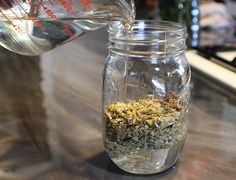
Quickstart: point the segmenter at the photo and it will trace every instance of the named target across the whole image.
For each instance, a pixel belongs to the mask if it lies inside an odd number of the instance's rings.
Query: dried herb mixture
[[[119,102],[112,104],[108,105],[104,111],[104,115],[106,126],[105,141],[105,145],[108,150],[116,153],[120,153],[128,151],[134,149],[159,149],[168,148],[173,146],[184,139],[186,132],[184,124],[183,109],[182,105],[177,100],[176,96],[172,93],[162,99],[158,98],[150,98],[134,100],[129,100],[125,102]]]

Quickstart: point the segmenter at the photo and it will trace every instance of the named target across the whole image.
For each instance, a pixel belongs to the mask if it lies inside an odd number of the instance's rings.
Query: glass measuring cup
[[[87,32],[95,30],[104,26],[109,22],[117,20],[123,22],[124,25],[128,27],[133,22],[135,14],[133,0],[0,0],[0,45],[14,52],[24,55],[38,55],[82,35]]]

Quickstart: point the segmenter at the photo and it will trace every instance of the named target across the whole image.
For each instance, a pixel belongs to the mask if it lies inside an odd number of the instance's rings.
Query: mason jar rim
[[[136,20],[133,25],[131,29],[125,29],[121,22],[113,22],[110,26],[108,30],[109,34],[109,42],[108,47],[110,51],[129,56],[141,56],[145,57],[150,56],[172,56],[183,52],[186,48],[186,40],[187,36],[186,29],[185,25],[173,22],[153,20]]]
[[[173,22],[169,21],[151,20],[136,20],[133,22],[133,26],[129,29],[124,28],[123,24],[121,22],[117,21],[115,21],[109,25],[108,31],[110,34],[114,34],[118,32],[122,33],[135,33],[140,32],[141,29],[144,29],[150,27],[154,29],[147,31],[144,32],[157,33],[179,33],[181,32],[186,33],[186,26],[180,23]]]

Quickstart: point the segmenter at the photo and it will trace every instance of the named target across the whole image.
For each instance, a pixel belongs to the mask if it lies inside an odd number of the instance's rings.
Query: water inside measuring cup
[[[45,7],[51,7],[51,6],[43,4],[37,8],[38,15],[29,15],[32,10],[32,6],[29,0],[20,2],[20,8],[18,3],[17,9],[13,7],[6,10],[5,11],[2,5],[0,7],[0,45],[10,50],[19,54],[32,56],[41,54],[82,35],[86,33],[100,28],[106,25],[108,22],[117,20],[122,22],[127,29],[131,26],[133,19],[129,14],[124,14],[124,11],[112,5],[102,6],[98,6],[93,13],[89,12],[78,13],[73,16],[65,16],[65,14],[61,13],[61,8],[54,8],[54,11],[50,11],[50,8],[45,10]],[[45,13],[40,13],[41,10]],[[14,0],[17,2],[20,0]],[[131,11],[126,13],[130,13]],[[54,15],[55,13],[57,17]]]

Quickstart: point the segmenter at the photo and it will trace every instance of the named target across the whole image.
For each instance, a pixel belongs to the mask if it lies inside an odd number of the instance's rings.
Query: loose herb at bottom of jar
[[[106,125],[105,140],[105,145],[108,150],[113,151],[126,151],[134,149],[160,149],[169,148],[173,146],[182,141],[185,137],[186,133],[185,126],[185,122],[182,104],[178,102],[176,97],[174,94],[170,94],[163,99],[157,98],[150,98],[134,100],[128,100],[125,102],[117,102],[109,105],[105,108],[104,112],[104,116]]]

